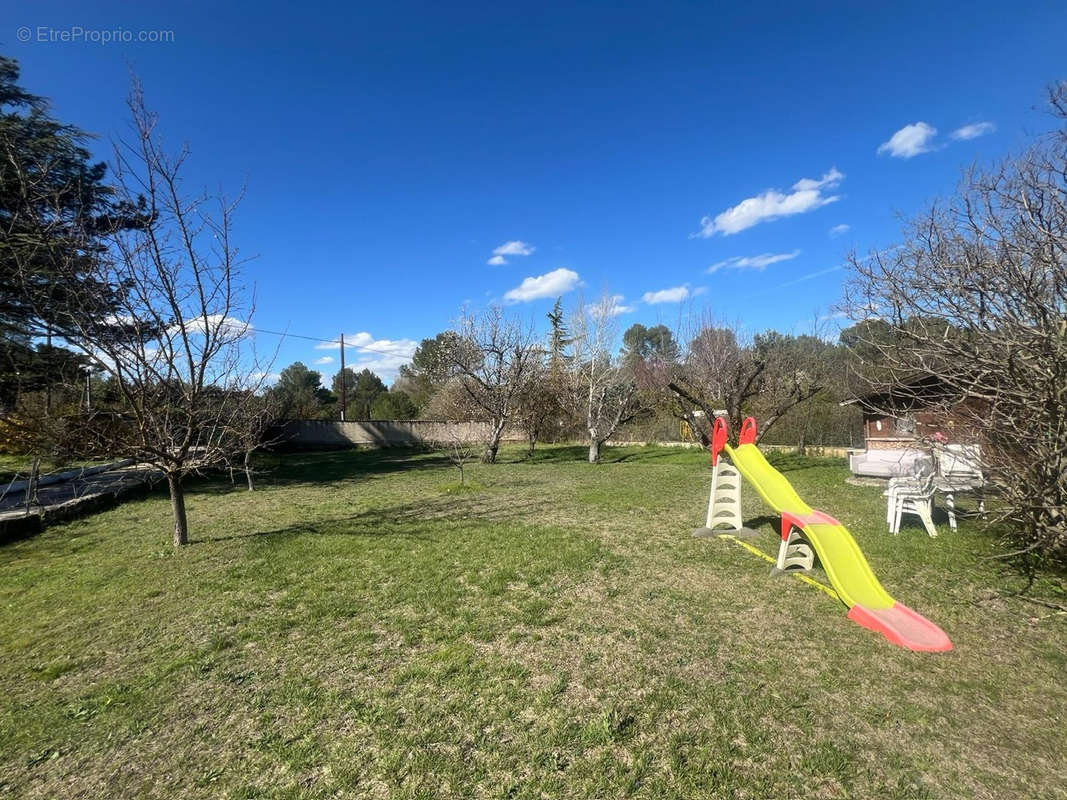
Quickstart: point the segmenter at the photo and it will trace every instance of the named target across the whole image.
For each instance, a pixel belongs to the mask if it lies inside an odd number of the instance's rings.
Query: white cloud
[[[957,141],[964,141],[974,139],[995,132],[996,127],[993,123],[986,121],[965,125],[955,130],[950,134],[950,138]]]
[[[344,335],[346,351],[351,349],[356,351],[352,360],[346,364],[356,370],[369,369],[385,379],[393,378],[400,366],[409,362],[419,342],[408,339],[393,340],[383,339],[375,339],[369,332],[360,332]],[[315,350],[337,350],[341,347],[339,341],[316,343]],[[314,363],[319,364],[327,363],[319,359]]]
[[[360,359],[353,363],[346,365],[358,372],[367,369],[376,374],[388,383],[396,377],[400,367],[411,361],[412,349],[411,353],[370,357],[364,357],[371,354],[361,354]]]
[[[818,190],[824,188],[834,188],[845,176],[833,166],[830,171],[826,173],[819,180],[804,178],[799,180],[793,186],[794,191],[803,191]]]
[[[557,296],[568,292],[577,287],[580,281],[578,273],[572,270],[564,268],[560,268],[536,277],[526,277],[519,286],[508,291],[504,296],[505,301],[510,303],[530,301],[536,299]]]
[[[889,140],[881,144],[878,148],[877,153],[888,152],[891,157],[908,159],[933,149],[932,142],[938,130],[925,122],[920,121],[904,127],[894,133]]]
[[[830,312],[823,314],[818,317],[818,322],[826,322],[834,320],[846,318],[847,317],[847,313],[843,311],[837,311],[835,312]]]
[[[750,269],[762,270],[769,265],[792,259],[798,256],[802,252],[798,249],[791,252],[778,254],[766,253],[755,256],[745,257],[734,257],[716,263],[707,268],[707,273],[712,274],[722,269]]]
[[[849,224],[838,224],[829,229],[829,235],[831,238],[835,238],[845,234],[851,229]]]
[[[188,319],[179,325],[175,325],[168,329],[167,333],[171,336],[178,335],[183,328],[187,334],[198,334],[202,335],[209,330],[217,336],[243,336],[253,331],[251,323],[231,317],[225,317],[219,314],[215,314]]]
[[[520,240],[512,240],[494,249],[494,255],[520,255],[525,256],[530,255],[534,252],[536,248]]]
[[[493,254],[487,263],[494,266],[503,265],[508,263],[506,256],[529,256],[535,251],[535,247],[527,243],[520,240],[511,240],[499,246],[493,250]]]
[[[599,316],[603,312],[608,317],[613,317],[628,313],[635,311],[636,307],[632,305],[624,305],[625,296],[618,293],[601,302],[588,304],[587,309],[588,313],[595,317]]]
[[[136,320],[134,316],[127,314],[108,314],[103,317],[103,322],[108,325],[132,325],[136,323]]]
[[[841,196],[823,194],[824,190],[836,188],[846,176],[834,167],[819,179],[804,178],[796,182],[789,193],[776,189],[769,189],[754,197],[750,197],[713,217],[707,215],[701,219],[701,230],[690,237],[708,238],[716,234],[731,235],[764,222],[811,211],[838,200]]]
[[[393,340],[383,339],[376,339],[367,332],[359,332],[345,336],[345,347],[358,349],[363,352],[374,352],[391,355],[405,355],[410,357],[418,346],[418,342],[408,339]],[[339,345],[335,343],[330,349],[336,349]]]
[[[333,363],[335,359],[331,356],[322,356],[322,357],[315,359],[313,363],[315,365],[325,365]]]
[[[680,302],[690,297],[691,293],[687,285],[676,287],[645,293],[642,298],[645,303],[654,304]]]

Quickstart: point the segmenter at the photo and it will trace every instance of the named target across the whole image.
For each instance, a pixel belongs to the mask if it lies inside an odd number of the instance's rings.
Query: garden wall
[[[394,446],[409,447],[436,441],[450,441],[454,438],[463,441],[482,441],[488,437],[489,424],[478,422],[456,423],[428,420],[353,421],[320,420],[285,420],[277,424],[268,434],[267,438],[282,447],[309,449],[343,448],[361,446],[386,447]],[[517,441],[525,439],[520,430],[505,431],[503,441]]]

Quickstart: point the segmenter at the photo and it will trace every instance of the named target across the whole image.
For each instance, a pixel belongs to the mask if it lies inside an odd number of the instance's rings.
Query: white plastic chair
[[[887,495],[887,521],[891,534],[898,534],[903,514],[917,515],[921,520],[928,535],[935,538],[938,534],[932,518],[933,506],[933,497],[936,490],[935,483],[936,476],[932,465],[926,461],[918,463],[916,474],[912,476],[894,478],[890,479]]]
[[[923,483],[928,475],[936,469],[928,456],[920,456],[906,460],[900,459],[893,465],[893,469],[888,482],[888,488],[882,495],[887,498],[886,522],[893,533],[896,514],[896,497],[899,492],[906,490],[917,490],[926,488]]]

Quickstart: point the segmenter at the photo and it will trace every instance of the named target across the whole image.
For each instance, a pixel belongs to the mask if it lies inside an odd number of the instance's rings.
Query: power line
[[[286,332],[273,331],[254,326],[252,326],[252,331],[258,333],[263,333],[288,337],[304,339],[313,341],[333,343],[339,343],[337,339],[328,339]]]
[[[334,344],[340,346],[341,342],[337,339],[330,339],[286,332],[273,331],[257,327],[253,325],[252,331],[258,333],[262,333],[284,337],[289,337],[313,341]],[[390,356],[404,355],[393,351],[376,349],[372,347],[356,345],[351,343],[345,343],[345,347],[359,350],[367,352]]]

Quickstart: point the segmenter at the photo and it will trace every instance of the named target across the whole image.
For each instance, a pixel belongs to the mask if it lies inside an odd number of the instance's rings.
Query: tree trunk
[[[504,420],[493,421],[490,436],[487,442],[485,451],[483,452],[482,459],[483,463],[491,464],[495,463],[505,423]]]
[[[734,431],[735,436],[740,432],[743,420],[741,413],[740,405],[730,404],[728,409],[728,421],[730,430]],[[757,426],[757,442],[764,432],[762,426]],[[714,416],[711,416],[710,422],[714,423]]]
[[[528,433],[528,450],[527,457],[533,457],[537,440],[537,433],[535,429],[531,429]]]
[[[600,448],[602,443],[595,437],[591,437],[590,440],[588,456],[588,462],[592,464],[598,463],[600,459]]]
[[[251,462],[252,450],[250,449],[244,453],[244,469],[246,476],[249,492],[254,491],[253,474],[252,476]]]
[[[174,520],[174,535],[173,542],[175,547],[180,547],[188,544],[188,528],[185,504],[184,488],[182,484],[182,476],[178,473],[168,473],[167,477]]]

